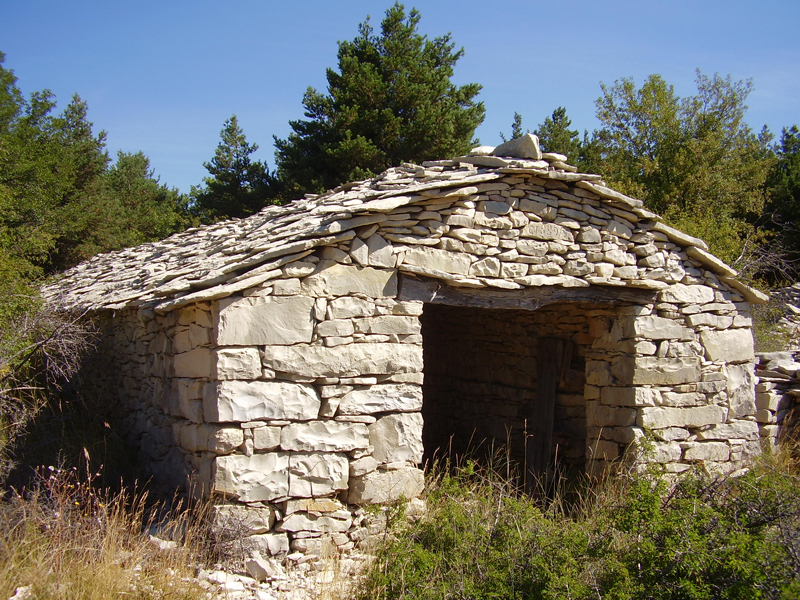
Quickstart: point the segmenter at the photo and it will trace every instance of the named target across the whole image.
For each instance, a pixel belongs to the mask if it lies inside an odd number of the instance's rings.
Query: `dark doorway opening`
[[[421,316],[424,362],[423,441],[426,461],[448,459],[456,462],[465,455],[483,460],[499,452],[502,459],[509,459],[517,474],[543,466],[531,464],[531,445],[541,441],[542,420],[547,418],[537,400],[548,386],[552,386],[552,411],[546,462],[571,470],[584,470],[586,451],[585,355],[593,340],[588,330],[591,317],[582,305],[571,303],[552,304],[535,311],[512,309],[487,309],[427,303]]]

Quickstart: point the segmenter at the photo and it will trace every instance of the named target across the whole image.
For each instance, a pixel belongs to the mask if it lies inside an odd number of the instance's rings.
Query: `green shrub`
[[[378,548],[376,559],[366,574],[357,596],[362,599],[592,599],[719,599],[796,598],[800,585],[800,478],[790,461],[767,457],[741,477],[710,478],[699,471],[686,474],[675,487],[653,474],[627,475],[603,482],[585,481],[579,499],[568,502],[561,497],[545,501],[528,498],[490,469],[476,471],[471,464],[452,475],[439,473],[431,477],[427,515],[418,522],[395,529]]]

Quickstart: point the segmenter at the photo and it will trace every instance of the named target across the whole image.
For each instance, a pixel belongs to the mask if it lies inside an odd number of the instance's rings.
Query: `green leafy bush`
[[[603,482],[585,480],[581,494],[567,503],[562,493],[547,501],[528,498],[490,469],[476,471],[471,464],[453,474],[434,475],[427,499],[429,511],[423,519],[393,531],[379,547],[377,557],[362,582],[358,597],[364,599],[581,599],[586,598],[629,599],[796,598],[800,588],[800,480],[795,466],[787,458],[769,457],[739,477],[710,478],[699,471],[688,473],[673,487],[656,474],[629,474]]]

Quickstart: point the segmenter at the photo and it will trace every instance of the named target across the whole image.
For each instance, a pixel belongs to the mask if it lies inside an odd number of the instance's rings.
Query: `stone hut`
[[[751,304],[767,297],[735,280],[737,272],[709,253],[706,243],[667,226],[638,201],[606,187],[600,176],[579,173],[559,154],[541,153],[536,137],[529,135],[494,148],[480,147],[467,156],[392,168],[373,179],[353,183],[282,206],[270,206],[251,217],[188,230],[165,240],[97,257],[73,269],[44,293],[55,303],[92,312],[102,326],[101,354],[107,365],[98,374],[128,435],[157,477],[220,498],[219,515],[246,514],[252,532],[271,553],[316,549],[324,538],[345,549],[363,534],[356,506],[415,496],[423,489],[423,461],[480,447],[504,447],[524,472],[538,474],[556,462],[562,467],[595,472],[626,456],[639,463],[658,462],[674,474],[702,461],[709,470],[732,470],[760,449],[760,438],[775,434],[756,420]]]

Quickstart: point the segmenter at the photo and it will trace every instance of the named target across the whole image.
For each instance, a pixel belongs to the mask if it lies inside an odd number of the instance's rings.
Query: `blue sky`
[[[187,192],[207,174],[201,163],[212,158],[224,120],[235,112],[250,142],[259,143],[258,156],[274,168],[272,136],[287,137],[289,120],[302,118],[301,96],[308,86],[325,89],[325,67],[335,67],[337,41],[355,38],[358,24],[369,14],[377,27],[390,2],[299,0],[284,3],[265,0],[126,2],[63,0],[0,0],[0,50],[6,54],[5,68],[13,69],[25,94],[49,87],[63,107],[74,92],[87,101],[95,130],[107,130],[109,152],[143,150],[163,182]],[[782,127],[800,123],[800,4],[797,0],[725,1],[700,0],[486,1],[421,0],[405,4],[420,9],[422,32],[432,37],[450,32],[457,46],[466,49],[453,77],[456,83],[479,82],[488,116],[476,133],[483,144],[499,144],[499,131],[509,132],[514,110],[522,113],[524,126],[533,129],[558,106],[565,106],[575,129],[596,128],[594,100],[600,95],[600,81],[610,84],[623,77],[633,77],[640,84],[649,73],[660,73],[682,96],[694,93],[695,69],[754,81],[746,119],[755,130],[766,124],[777,135]]]

